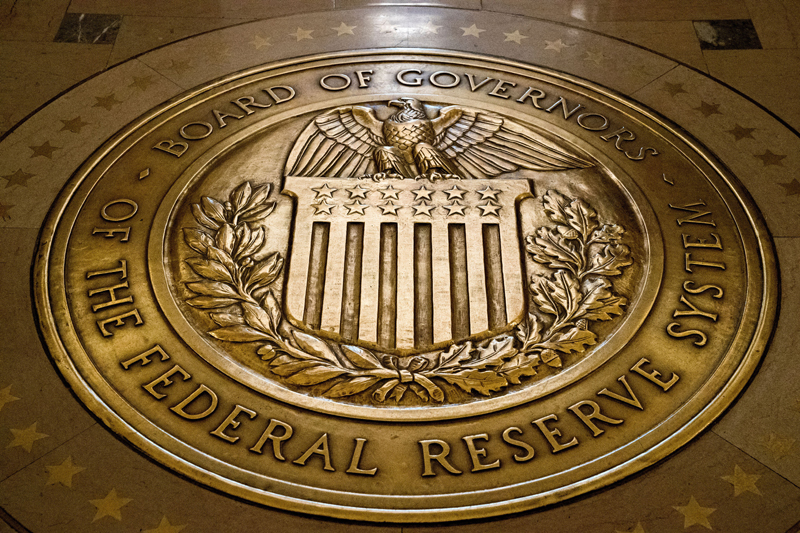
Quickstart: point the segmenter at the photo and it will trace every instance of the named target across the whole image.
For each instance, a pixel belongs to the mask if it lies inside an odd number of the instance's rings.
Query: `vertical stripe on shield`
[[[490,329],[499,329],[507,324],[506,304],[501,250],[500,227],[496,224],[484,224],[482,228],[483,237],[484,259],[488,320]]]
[[[452,339],[461,339],[470,335],[470,314],[469,291],[467,268],[467,256],[466,233],[465,224],[452,224],[448,225],[449,241],[450,275],[451,322]]]
[[[325,280],[326,266],[328,254],[329,224],[325,222],[314,222],[312,228],[311,243],[306,290],[304,314],[303,319],[306,324],[313,328],[319,328],[321,321]]]
[[[431,224],[414,224],[414,345],[418,348],[433,344],[433,279]]]
[[[358,338],[361,296],[362,264],[364,229],[364,224],[359,222],[349,222],[347,226],[345,248],[345,263],[342,293],[342,306],[341,313],[340,334],[345,340],[354,341]]]
[[[398,225],[394,223],[383,223],[380,227],[379,299],[378,316],[378,345],[392,349],[396,347],[397,294],[397,267],[398,259],[397,255],[398,231]]]

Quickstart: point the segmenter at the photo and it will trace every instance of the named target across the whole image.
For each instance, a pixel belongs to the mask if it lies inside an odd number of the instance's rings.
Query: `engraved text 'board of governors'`
[[[464,54],[421,51],[343,53],[269,65],[226,77],[174,99],[135,122],[100,148],[75,175],[54,205],[42,234],[35,269],[36,303],[42,330],[56,364],[81,400],[115,432],[158,462],[203,484],[247,500],[287,509],[350,519],[404,522],[440,521],[490,516],[551,504],[622,479],[676,450],[716,418],[743,388],[757,364],[773,325],[777,286],[774,259],[764,225],[742,188],[717,160],[684,133],[630,100],[590,83],[545,69]]]

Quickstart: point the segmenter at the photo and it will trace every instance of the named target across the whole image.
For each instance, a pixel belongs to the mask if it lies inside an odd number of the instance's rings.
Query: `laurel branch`
[[[185,243],[200,255],[185,261],[202,280],[186,282],[186,287],[196,295],[185,300],[190,306],[206,310],[219,327],[207,333],[223,341],[242,343],[258,342],[257,354],[269,364],[269,370],[288,384],[301,387],[331,384],[322,394],[329,398],[348,398],[372,389],[371,396],[379,404],[389,399],[400,402],[408,390],[424,401],[444,402],[452,386],[467,393],[490,396],[537,374],[537,368],[543,364],[556,369],[563,367],[562,355],[581,354],[597,342],[597,335],[588,329],[589,322],[610,320],[621,314],[628,300],[615,294],[608,277],[620,275],[623,268],[631,264],[629,248],[620,242],[625,230],[616,224],[598,225],[597,214],[586,202],[549,190],[543,198],[544,210],[555,226],[538,228],[535,234],[526,237],[526,248],[534,260],[553,271],[545,275],[532,275],[529,287],[532,311],[517,327],[515,335],[503,334],[476,344],[465,340],[446,349],[408,356],[398,356],[325,340],[295,327],[285,319],[272,287],[282,271],[284,261],[278,252],[265,253],[266,231],[263,221],[274,211],[275,201],[268,201],[271,185],[254,188],[247,181],[234,189],[225,203],[204,196],[191,210],[201,228],[184,228]]]

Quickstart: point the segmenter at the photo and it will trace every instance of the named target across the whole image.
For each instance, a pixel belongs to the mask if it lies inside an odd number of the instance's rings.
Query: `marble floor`
[[[800,530],[800,364],[797,358],[800,267],[800,0],[452,0],[430,1],[311,0],[290,2],[273,0],[36,0],[0,0],[0,292],[4,306],[0,336],[0,531],[66,532],[71,531],[269,531],[408,530],[499,531],[511,528],[534,532],[633,532],[702,531],[794,533]],[[435,526],[379,526],[323,520],[253,506],[211,492],[164,471],[114,438],[74,400],[56,374],[38,338],[30,305],[30,267],[39,228],[59,188],[98,144],[150,108],[207,80],[263,62],[328,51],[372,47],[426,47],[473,51],[540,64],[571,73],[623,92],[677,122],[725,161],[746,186],[763,213],[773,237],[781,270],[781,308],[776,331],[762,366],[741,399],[712,428],[674,456],[623,483],[562,505],[491,521]]]

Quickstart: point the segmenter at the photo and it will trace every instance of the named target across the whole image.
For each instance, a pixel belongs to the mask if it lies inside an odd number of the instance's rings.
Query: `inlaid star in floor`
[[[703,116],[707,118],[715,114],[722,114],[719,110],[720,104],[712,104],[702,100],[700,106],[693,109],[699,111]]]
[[[33,158],[39,156],[45,157],[52,160],[52,155],[56,150],[60,150],[60,147],[55,147],[51,145],[49,141],[45,141],[44,143],[38,146],[28,146],[34,153],[29,157]]]
[[[27,181],[35,176],[34,174],[27,173],[19,169],[11,174],[4,176],[0,176],[7,181],[5,187],[6,188],[10,187],[14,185],[27,187]]]
[[[708,507],[702,507],[696,500],[694,496],[691,496],[689,503],[685,506],[673,506],[677,511],[684,515],[684,527],[685,529],[695,524],[700,525],[708,529],[712,529],[708,516],[712,514],[717,509]]]
[[[153,83],[153,76],[136,77],[134,75],[132,83],[128,85],[131,88],[136,88],[142,91],[147,90]]]
[[[438,34],[438,30],[444,26],[442,26],[433,24],[432,20],[429,20],[426,24],[422,25],[421,28],[422,33],[425,33]]]
[[[191,68],[190,60],[181,60],[179,61],[171,60],[170,66],[167,67],[166,70],[170,70],[174,72],[179,75],[187,71]]]
[[[663,89],[673,97],[679,94],[684,93],[689,94],[684,88],[683,83],[675,83],[665,82],[663,85]]]
[[[15,207],[15,204],[6,204],[0,203],[0,219],[5,220],[10,220],[11,218],[9,211],[11,208]]]
[[[83,121],[80,116],[79,116],[69,120],[61,120],[63,126],[60,131],[69,131],[73,133],[80,133],[81,129],[85,126],[91,124]]]
[[[544,40],[546,44],[544,50],[553,50],[556,52],[560,53],[563,48],[571,47],[574,46],[564,43],[560,38],[554,41]]]
[[[640,522],[637,522],[634,528],[630,530],[621,531],[619,530],[615,530],[615,533],[646,533],[643,527]]]
[[[95,522],[100,519],[107,516],[114,518],[119,521],[122,521],[121,508],[133,500],[129,498],[120,498],[117,494],[116,489],[112,489],[106,497],[101,499],[89,500],[97,509],[95,516],[91,522]]]
[[[734,475],[722,476],[722,479],[733,485],[734,489],[734,496],[738,496],[745,492],[751,492],[758,495],[761,495],[761,493],[756,485],[756,483],[761,476],[753,474],[748,474],[743,471],[738,464],[734,466]]]
[[[529,37],[524,35],[520,34],[519,30],[516,30],[512,33],[505,33],[504,31],[505,38],[504,42],[514,42],[518,44],[522,44],[522,39],[526,39]]]
[[[473,36],[479,39],[481,33],[487,30],[477,28],[476,24],[473,24],[469,27],[461,27],[460,29],[464,32],[462,36]]]
[[[726,131],[734,136],[735,140],[738,141],[745,138],[754,139],[752,134],[757,128],[746,128],[742,126],[737,123],[734,128]]]
[[[350,26],[346,25],[343,21],[338,27],[332,27],[331,29],[337,32],[337,36],[350,35],[354,35],[353,29],[354,29],[358,26],[354,26],[356,25]]]
[[[793,448],[796,441],[792,438],[779,435],[775,433],[770,433],[769,437],[762,439],[762,445],[773,459],[780,460],[790,455],[793,455]]]
[[[19,400],[19,398],[11,394],[12,384],[0,390],[0,412],[6,404]]]
[[[784,188],[785,195],[788,196],[800,195],[800,182],[796,178],[789,182],[783,183],[779,183],[780,186]],[[797,410],[800,411],[800,400],[798,400],[798,406]]]
[[[607,57],[600,51],[587,51],[584,61],[593,61],[596,65],[600,66]]]
[[[144,530],[144,533],[178,533],[186,527],[186,525],[171,525],[169,521],[166,516],[163,516],[158,526],[154,529]]]
[[[314,30],[307,30],[297,27],[295,32],[288,35],[295,37],[298,42],[305,39],[309,39],[310,40],[314,38],[311,35]]]
[[[782,161],[788,156],[784,155],[776,154],[767,149],[764,154],[756,154],[755,157],[759,159],[763,162],[764,166],[783,166]]]
[[[255,35],[250,43],[256,50],[266,47],[272,46],[272,43],[270,42],[270,38],[265,38],[260,35]]]
[[[46,469],[49,474],[48,480],[46,483],[47,486],[59,483],[68,488],[71,488],[72,484],[72,479],[76,474],[85,470],[85,468],[73,464],[72,457],[68,456],[60,465],[50,466],[46,466]]]
[[[95,97],[97,101],[92,107],[101,107],[107,110],[107,111],[111,111],[114,106],[123,103],[117,99],[114,93],[108,95],[103,97]]]
[[[50,436],[46,434],[37,432],[37,422],[34,422],[32,425],[24,429],[10,429],[14,437],[7,447],[7,449],[17,447],[22,447],[26,452],[31,452],[34,442]]]

